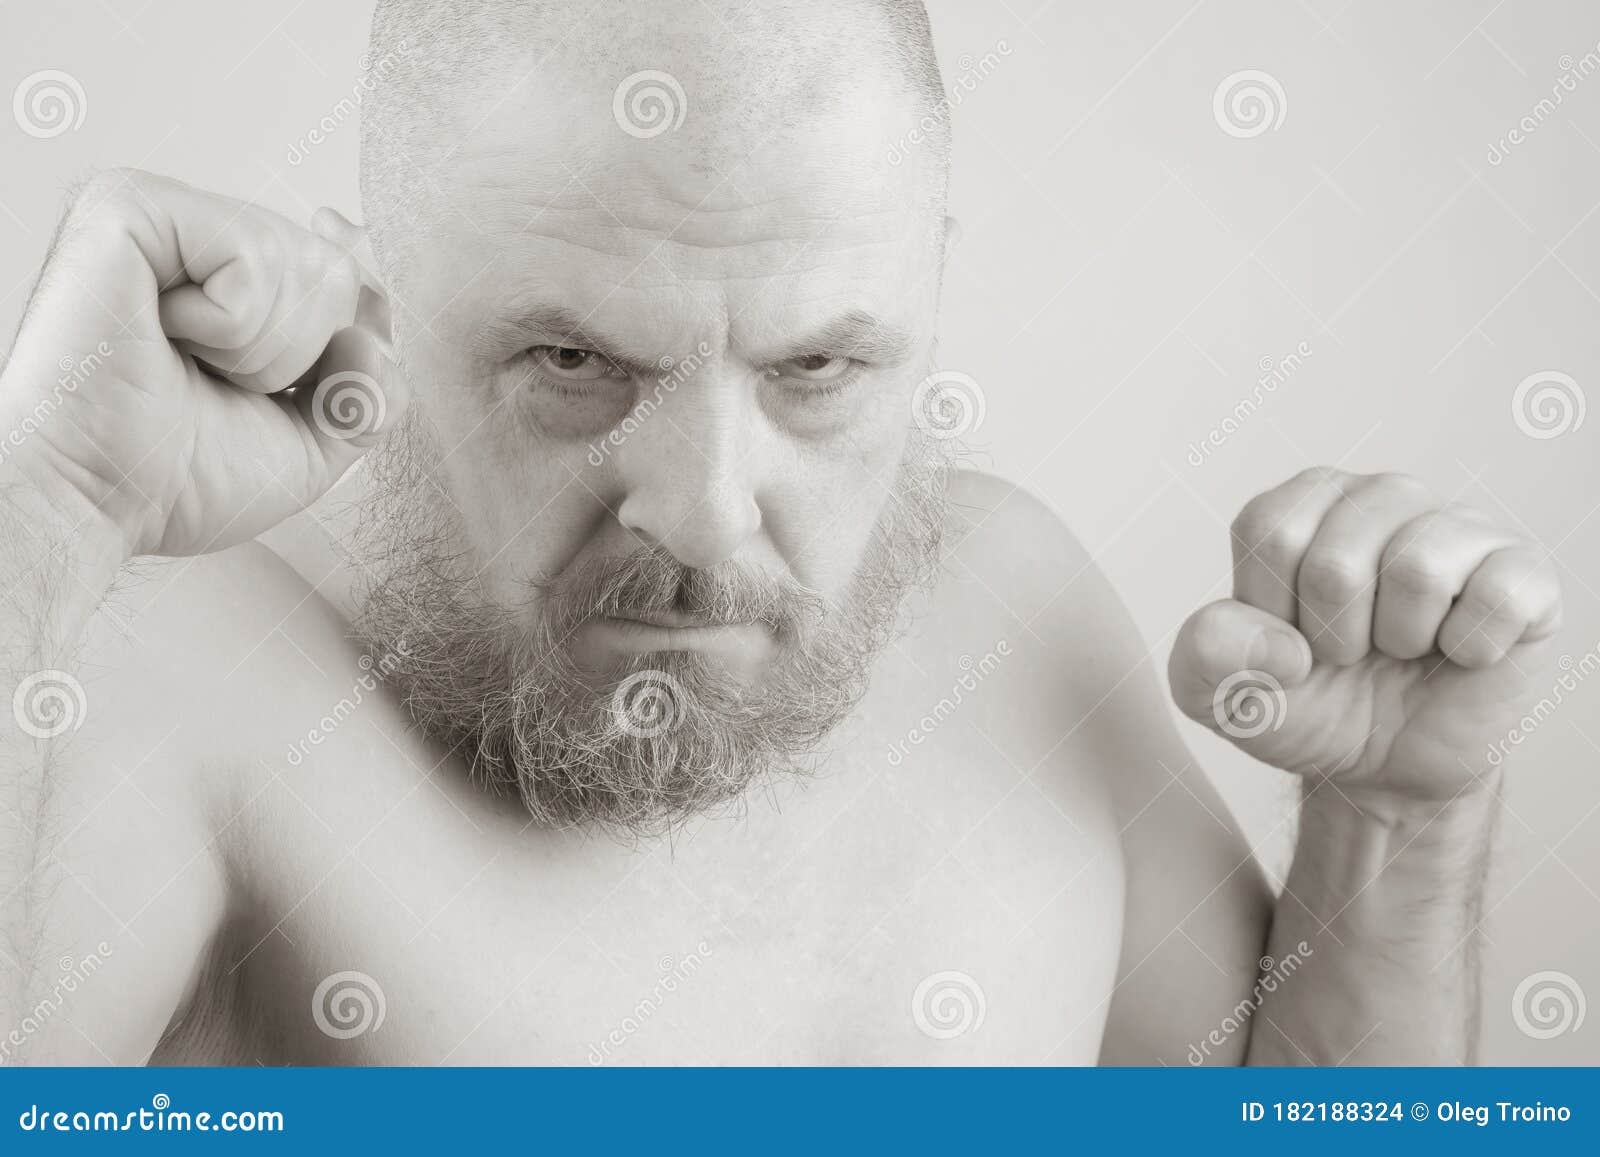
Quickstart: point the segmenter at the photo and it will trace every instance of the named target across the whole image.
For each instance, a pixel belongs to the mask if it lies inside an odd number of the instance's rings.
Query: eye
[[[815,385],[832,385],[850,377],[857,363],[849,357],[823,354],[812,354],[789,359],[773,366],[768,371],[768,377],[783,378]]]
[[[536,368],[558,381],[592,381],[604,378],[625,378],[627,374],[609,359],[594,351],[574,347],[548,346],[531,347],[527,352]]]

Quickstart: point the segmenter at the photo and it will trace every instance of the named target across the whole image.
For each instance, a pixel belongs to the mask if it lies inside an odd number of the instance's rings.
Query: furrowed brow
[[[501,357],[531,345],[551,345],[592,351],[605,357],[624,369],[647,374],[655,372],[654,364],[641,362],[621,349],[614,341],[587,328],[585,316],[563,306],[537,304],[518,308],[490,319],[473,335],[472,344],[476,352],[488,357]]]
[[[807,338],[791,346],[786,357],[822,354],[851,357],[870,364],[889,366],[900,364],[909,357],[913,345],[912,336],[906,331],[864,310],[852,310],[828,322]]]

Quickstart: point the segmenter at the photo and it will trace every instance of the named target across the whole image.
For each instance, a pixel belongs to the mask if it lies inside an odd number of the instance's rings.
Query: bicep
[[[1092,558],[1044,505],[1013,487],[967,476],[966,504],[975,511],[966,566],[1002,591],[1009,614],[1027,625],[1026,639],[1049,653],[1040,668],[1050,685],[1049,699],[1067,706],[1065,724],[1046,746],[1067,777],[1083,771],[1095,784],[1084,796],[1110,797],[1106,855],[1122,854],[1119,894],[1123,897],[1119,958],[1100,1050],[1104,1063],[1185,1064],[1192,1044],[1207,1063],[1235,1063],[1243,1059],[1249,1029],[1234,1030],[1220,1045],[1210,1042],[1252,993],[1272,911],[1272,897],[1238,827],[1204,772],[1194,765],[1178,733],[1164,685],[1123,603]]]
[[[1178,733],[1154,664],[1118,597],[1097,573],[1103,612],[1093,616],[1098,666],[1107,682],[1087,731],[1095,762],[1105,770],[1117,815],[1124,866],[1125,900],[1120,960],[1102,1047],[1103,1064],[1230,1064],[1242,1061],[1250,1032],[1238,1014],[1254,987],[1272,910],[1271,892],[1232,815],[1204,771],[1195,764]]]
[[[94,794],[63,790],[41,811],[35,864],[22,883],[27,918],[19,946],[23,976],[15,1024],[2,1042],[10,1057],[36,1064],[139,1064],[149,1057],[188,991],[205,948],[220,920],[223,905],[221,873],[197,830],[161,810],[130,778]],[[48,770],[58,783],[73,776],[59,764]]]
[[[74,665],[83,690],[81,726],[39,747],[41,788],[32,807],[12,818],[29,853],[14,882],[7,966],[18,972],[7,993],[17,1006],[0,1033],[0,1057],[33,1064],[139,1064],[148,1058],[188,992],[225,909],[225,888],[216,821],[195,785],[203,778],[180,727],[172,726],[184,702],[195,702],[133,641],[91,631],[81,662]]]
[[[1127,885],[1120,964],[1102,1049],[1103,1064],[1241,1064],[1249,1039],[1247,1003],[1254,986],[1272,912],[1272,898],[1257,863],[1214,789],[1198,769],[1163,760],[1153,776],[1123,764],[1124,789],[1118,810],[1127,825],[1122,840]]]

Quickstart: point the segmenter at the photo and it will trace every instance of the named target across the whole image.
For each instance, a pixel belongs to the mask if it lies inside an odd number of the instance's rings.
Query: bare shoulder
[[[26,954],[35,960],[32,998],[48,1009],[62,1000],[53,962],[96,979],[73,993],[72,1024],[95,1026],[87,1036],[58,1017],[29,1026],[26,1041],[2,1043],[48,1063],[143,1063],[205,991],[200,977],[246,906],[243,888],[270,843],[278,857],[293,860],[306,823],[267,789],[279,780],[285,743],[301,719],[320,717],[357,661],[338,614],[295,572],[268,549],[253,544],[194,559],[140,561],[124,569],[62,667],[29,675],[27,708],[50,738],[42,803],[37,808],[35,865],[23,882],[36,923]]]
[[[265,546],[249,543],[216,554],[184,559],[143,559],[127,567],[86,632],[81,669],[87,710],[85,735],[135,761],[143,757],[170,779],[169,792],[192,801],[219,825],[239,807],[229,768],[250,761],[270,738],[276,722],[299,701],[322,702],[331,667],[352,651],[341,618],[302,577]]]
[[[1102,1057],[1111,1062],[1180,1063],[1183,1042],[1202,1033],[1252,979],[1270,899],[1234,819],[1179,735],[1162,676],[1160,643],[1146,643],[1122,600],[1096,561],[1049,506],[1024,490],[993,476],[964,472],[953,482],[947,574],[935,597],[934,615],[958,625],[957,635],[1007,637],[1014,656],[1007,666],[1010,712],[991,734],[996,747],[1037,782],[1071,785],[1065,806],[1078,806],[1106,833],[1120,874],[1123,894],[1121,956]]]
[[[1059,514],[1028,490],[994,475],[964,469],[952,477],[945,576],[936,597],[946,618],[981,621],[1019,641],[1019,653],[1038,676],[1045,676],[1047,693],[1055,696],[1052,716],[1084,719],[1118,677],[1105,678],[1118,663],[1135,660],[1144,650],[1123,603],[1095,561]]]
[[[44,756],[45,784],[37,809],[35,865],[23,881],[35,922],[27,953],[37,962],[70,962],[70,976],[96,975],[73,994],[72,1024],[95,1026],[87,1036],[61,1018],[37,1019],[24,1042],[6,1041],[37,1061],[141,1063],[151,1055],[173,1018],[193,999],[201,967],[233,908],[231,850],[242,825],[240,798],[250,743],[272,713],[268,671],[252,657],[272,647],[273,630],[292,620],[308,589],[260,547],[195,560],[147,561],[128,566],[87,626],[76,650],[55,669],[28,674],[20,707],[49,746]],[[39,1008],[51,1008],[62,999],[54,968],[35,964],[33,985]]]
[[[1082,835],[1098,846],[1116,843],[1116,802],[1104,757],[1106,718],[1095,710],[1113,681],[1105,676],[1132,649],[1136,638],[1113,591],[1064,521],[1036,496],[994,475],[960,470],[951,479],[943,568],[913,637],[917,670],[929,674],[923,696],[939,700],[942,684],[959,676],[983,684],[966,697],[962,711],[982,733],[999,777],[1022,777],[1029,791],[1046,792]]]

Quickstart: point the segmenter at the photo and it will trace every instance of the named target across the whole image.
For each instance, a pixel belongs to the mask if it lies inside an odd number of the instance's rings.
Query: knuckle
[[[1456,606],[1456,611],[1465,624],[1471,627],[1492,623],[1507,622],[1516,618],[1518,614],[1515,597],[1510,591],[1501,589],[1500,584],[1490,583],[1463,593]]]
[[[1315,601],[1343,603],[1357,596],[1367,584],[1368,577],[1354,560],[1340,551],[1312,547],[1302,561],[1298,577],[1298,587],[1301,594]]]
[[[1365,489],[1386,491],[1400,494],[1417,495],[1426,495],[1431,493],[1431,488],[1421,479],[1408,473],[1395,471],[1386,471],[1367,476],[1365,480]]]
[[[1291,480],[1293,483],[1308,484],[1326,483],[1338,484],[1344,476],[1342,471],[1330,466],[1312,466],[1304,469],[1295,474]]]
[[[254,312],[239,308],[235,308],[228,311],[220,325],[218,339],[226,349],[240,349],[247,346],[256,338],[260,325],[260,318]]]
[[[1456,526],[1466,528],[1475,528],[1496,527],[1499,522],[1493,516],[1476,506],[1460,502],[1452,501],[1443,504],[1438,512],[1441,516],[1449,519]]]
[[[240,255],[247,264],[252,280],[265,289],[275,289],[282,280],[286,266],[285,246],[275,230],[269,227],[253,229],[248,242]]]
[[[98,171],[81,184],[72,196],[66,219],[68,227],[74,231],[94,231],[102,227],[123,228],[148,218],[144,202],[149,198],[150,175],[136,169],[117,167]]]
[[[1275,505],[1270,501],[1269,496],[1263,495],[1250,500],[1241,510],[1230,525],[1230,534],[1245,546],[1254,550],[1273,537],[1277,527],[1278,517]]]
[[[1284,576],[1292,574],[1296,563],[1306,549],[1305,537],[1284,526],[1269,531],[1256,545],[1253,552],[1259,560],[1275,573]]]
[[[1457,637],[1441,638],[1441,649],[1455,663],[1471,668],[1484,667],[1499,661],[1504,651],[1494,640],[1475,630],[1468,630]]]
[[[1386,583],[1394,592],[1409,599],[1419,599],[1439,596],[1447,593],[1448,579],[1444,569],[1436,559],[1417,553],[1407,553],[1397,557],[1385,567],[1380,582]]]
[[[1548,602],[1558,607],[1564,601],[1565,593],[1564,586],[1561,578],[1554,568],[1547,562],[1541,562],[1537,572],[1539,588]]]

